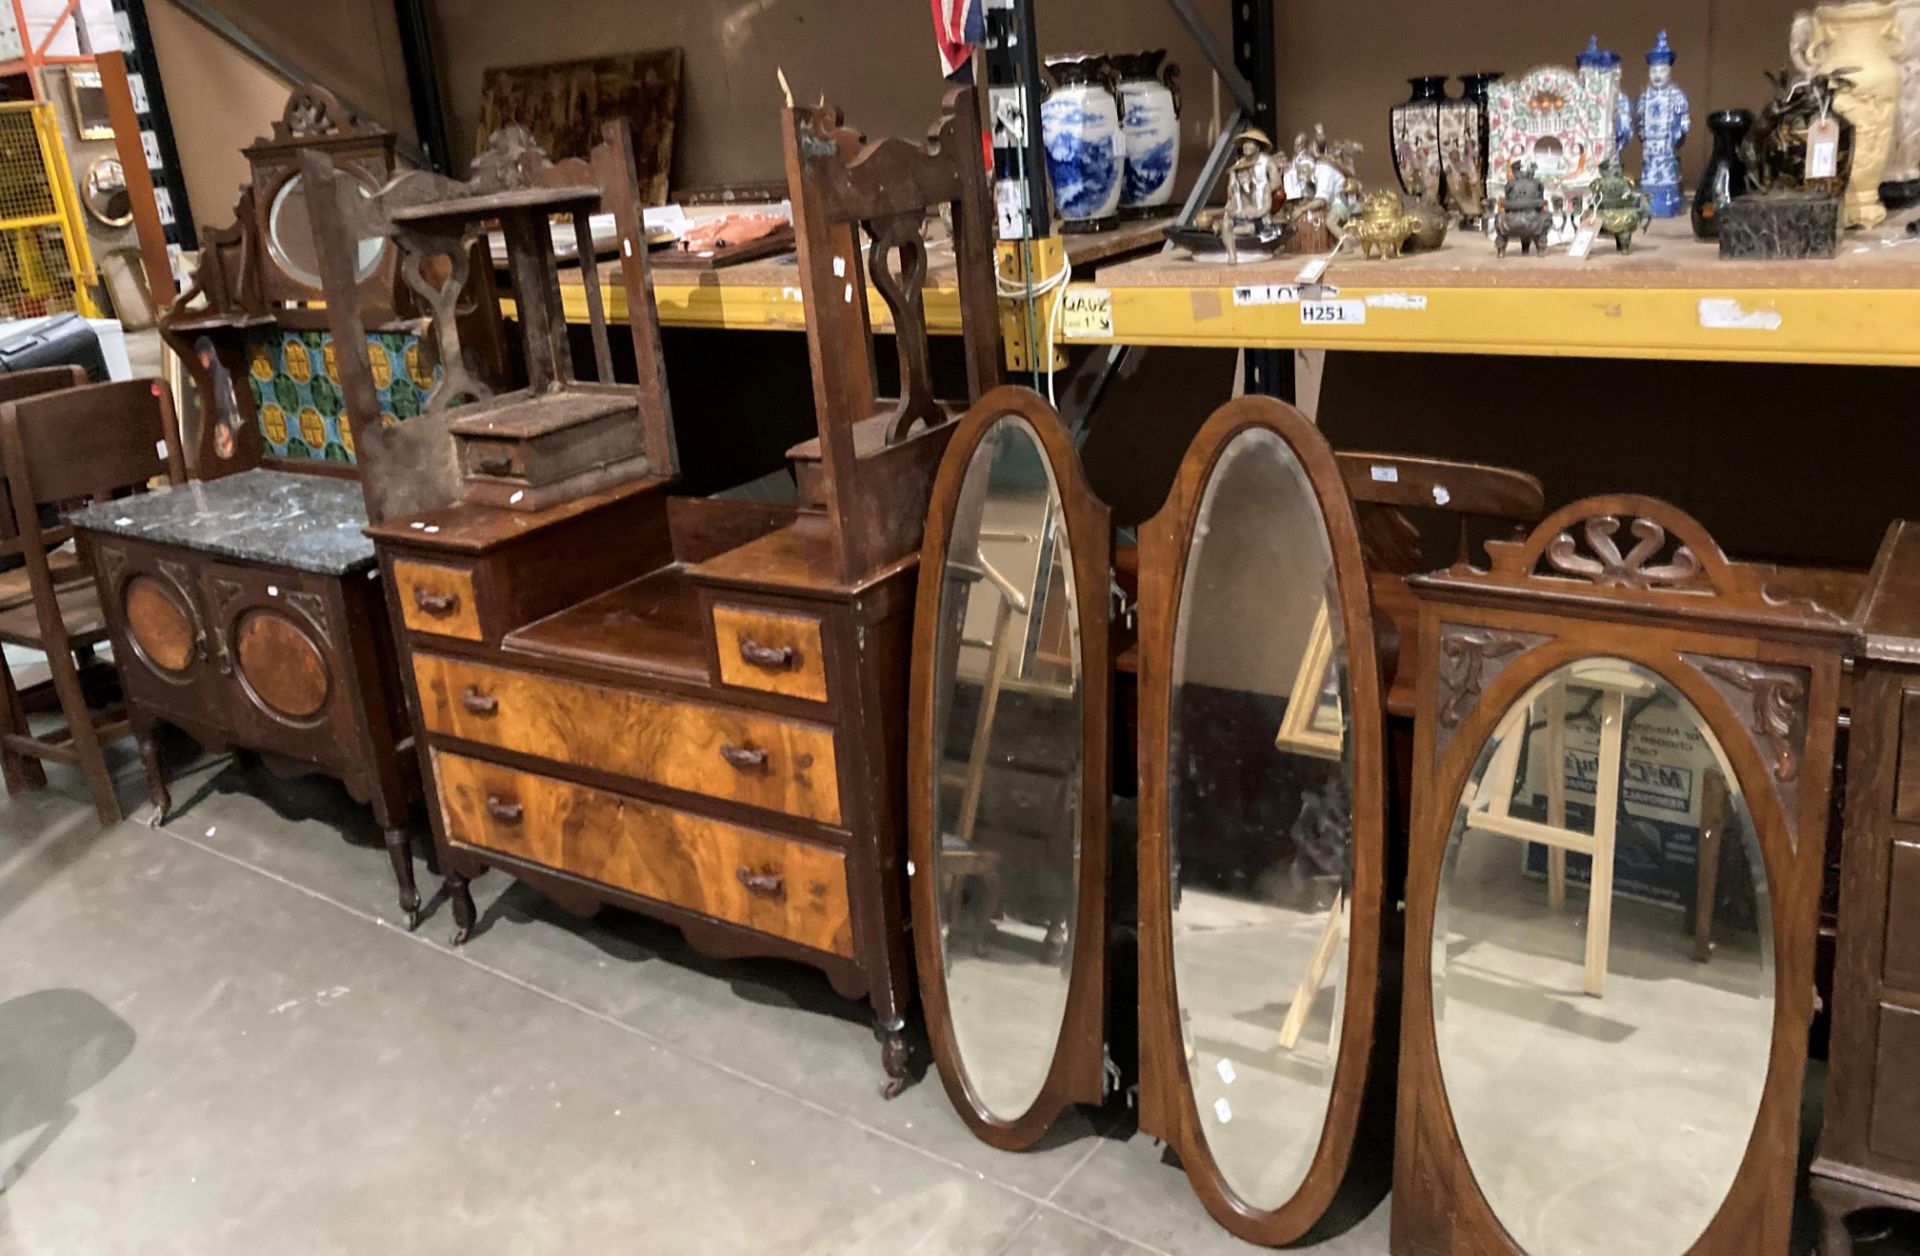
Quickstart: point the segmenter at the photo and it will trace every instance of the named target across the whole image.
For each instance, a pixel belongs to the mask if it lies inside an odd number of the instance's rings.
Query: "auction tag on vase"
[[[1362,300],[1302,300],[1300,307],[1302,325],[1364,325],[1367,320],[1367,307]]]
[[[1837,173],[1837,162],[1840,133],[1838,123],[1831,114],[1814,121],[1808,128],[1806,178],[1811,179],[1834,178]]]
[[[1315,257],[1303,266],[1296,277],[1296,283],[1300,285],[1316,284],[1322,277],[1331,263],[1333,255],[1329,254]]]

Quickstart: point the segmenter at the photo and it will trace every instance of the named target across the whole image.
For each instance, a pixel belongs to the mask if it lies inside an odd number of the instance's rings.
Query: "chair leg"
[[[106,764],[101,744],[82,690],[79,674],[71,654],[49,642],[47,657],[56,693],[80,767],[87,781],[98,816],[103,826],[118,823],[123,817],[111,773]]]
[[[0,775],[9,794],[44,789],[47,784],[43,766],[35,757],[0,748]],[[8,666],[0,658],[0,731],[25,736],[30,732],[23,703]]]

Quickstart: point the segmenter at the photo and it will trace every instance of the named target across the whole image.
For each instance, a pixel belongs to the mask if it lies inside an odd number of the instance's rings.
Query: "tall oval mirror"
[[[1552,670],[1503,713],[1479,754],[1455,813],[1441,875],[1432,940],[1434,1029],[1446,1094],[1467,1162],[1491,1209],[1520,1248],[1536,1256],[1591,1253],[1599,1233],[1609,1254],[1667,1256],[1688,1250],[1722,1206],[1753,1134],[1771,1055],[1775,981],[1769,888],[1753,816],[1723,749],[1698,709],[1672,685],[1640,664],[1588,657]]]
[[[933,639],[915,669],[916,702],[925,701],[925,739],[917,737],[914,830],[916,931],[936,1056],[957,1104],[983,1136],[1017,1146],[1038,1136],[1053,1111],[1035,1114],[1069,1035],[1077,1045],[1090,1035],[1068,1033],[1075,977],[1085,962],[1097,977],[1101,940],[1081,938],[1083,905],[1085,872],[1104,874],[1104,850],[1089,862],[1083,849],[1084,826],[1105,823],[1104,719],[1104,675],[1088,679],[1094,664],[1105,673],[1104,587],[1085,588],[1083,543],[1105,564],[1105,537],[1073,536],[1072,518],[1086,499],[1075,470],[1055,470],[1072,452],[1063,428],[1037,396],[1018,391],[1015,411],[1000,391],[983,400],[953,440],[935,488],[920,594],[921,640]],[[1058,1102],[1098,1099],[1098,1034],[1092,1035],[1092,1093],[1084,1083],[1054,1087]],[[1102,758],[1089,762],[1094,727],[1102,740]],[[1090,995],[1096,1017],[1101,992]]]
[[[1348,646],[1330,531],[1307,471],[1287,441],[1267,427],[1245,427],[1222,446],[1198,504],[1172,638],[1167,797],[1172,954],[1179,1027],[1198,1130],[1225,1186],[1248,1210],[1273,1212],[1296,1196],[1315,1158],[1332,1097],[1343,1029],[1354,870],[1352,712]]]

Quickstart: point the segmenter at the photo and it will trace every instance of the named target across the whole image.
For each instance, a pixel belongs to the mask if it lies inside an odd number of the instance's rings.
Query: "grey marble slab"
[[[376,559],[372,542],[362,534],[367,522],[361,487],[353,480],[257,469],[216,480],[202,481],[126,499],[96,503],[70,513],[67,519],[77,528],[160,544],[176,545],[236,559],[331,575],[344,575],[371,567]]]

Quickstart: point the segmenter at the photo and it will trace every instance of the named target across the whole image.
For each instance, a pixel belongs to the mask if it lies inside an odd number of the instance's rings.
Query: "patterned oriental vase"
[[[1122,213],[1148,217],[1171,200],[1180,153],[1178,65],[1164,63],[1165,49],[1142,53],[1116,55],[1112,58],[1121,104],[1121,126],[1125,153],[1120,208]]]
[[[1460,75],[1464,90],[1459,98],[1444,98],[1439,104],[1439,137],[1443,174],[1443,192],[1445,207],[1460,218],[1464,225],[1477,228],[1485,211],[1490,134],[1488,120],[1488,88],[1502,77],[1500,71]]]
[[[1440,135],[1440,120],[1446,97],[1445,92],[1446,76],[1423,76],[1408,80],[1413,88],[1412,97],[1390,109],[1391,154],[1396,175],[1403,191],[1414,200],[1438,202],[1442,195],[1444,172]]]
[[[1121,107],[1110,60],[1102,55],[1049,60],[1046,66],[1057,84],[1041,105],[1042,136],[1056,208],[1062,220],[1062,230],[1070,233],[1102,230],[1115,225],[1121,197],[1126,151],[1121,124]]]

